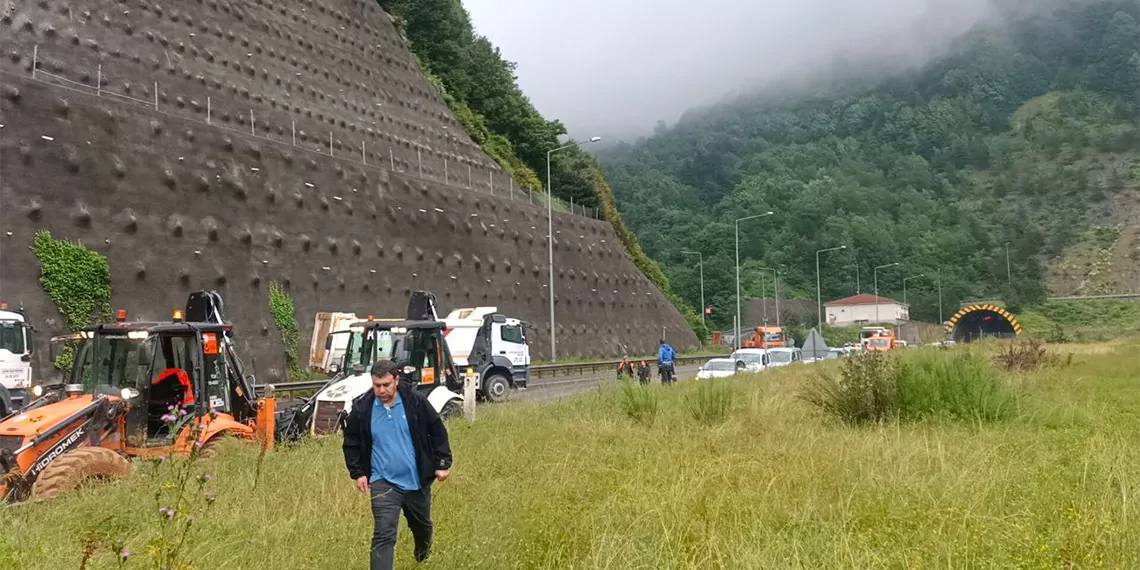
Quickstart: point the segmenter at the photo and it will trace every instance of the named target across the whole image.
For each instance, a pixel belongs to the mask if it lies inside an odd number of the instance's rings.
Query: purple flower
[[[200,450],[203,446],[202,442],[200,441],[195,441],[193,445],[194,445],[195,449],[199,449]]]
[[[179,412],[179,416],[186,416],[187,414],[186,410],[182,409],[180,409]]]
[[[197,518],[193,515],[188,515],[187,518],[188,521],[193,521]]]
[[[175,415],[171,414],[166,414],[159,419],[165,423],[171,423],[177,421],[177,417]]]
[[[207,474],[204,475],[204,478],[206,482],[212,481],[212,475],[207,473]]]
[[[159,512],[169,518],[175,515],[174,509],[165,507],[160,507]]]
[[[119,554],[121,560],[124,561],[128,560],[132,553],[128,550],[122,550]]]

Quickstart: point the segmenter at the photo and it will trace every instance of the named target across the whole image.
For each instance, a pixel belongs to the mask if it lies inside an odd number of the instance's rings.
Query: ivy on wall
[[[108,259],[76,242],[54,238],[49,231],[43,230],[36,233],[33,242],[33,251],[41,265],[40,283],[66,320],[68,329],[74,332],[95,321],[111,319],[111,283]],[[60,370],[71,368],[73,349],[69,344],[57,358],[54,364]]]
[[[295,379],[305,376],[300,364],[299,355],[299,329],[295,314],[294,303],[291,297],[275,282],[271,282],[269,289],[269,299],[272,318],[284,344],[287,369],[287,373],[290,379]]]

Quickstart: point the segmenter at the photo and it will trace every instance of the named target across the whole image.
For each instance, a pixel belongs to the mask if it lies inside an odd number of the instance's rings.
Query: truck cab
[[[756,328],[756,338],[757,348],[767,349],[788,346],[783,327],[763,325]]]
[[[33,329],[22,313],[7,310],[7,304],[0,304],[0,417],[3,417],[23,407],[29,400],[32,377]]]
[[[519,319],[509,318],[497,312],[495,307],[481,307],[474,309],[456,309],[444,319],[447,344],[451,348],[458,368],[462,369],[470,368],[476,374],[478,393],[487,401],[498,402],[507,398],[510,388],[526,388],[529,381],[530,364],[531,360],[524,325]]]

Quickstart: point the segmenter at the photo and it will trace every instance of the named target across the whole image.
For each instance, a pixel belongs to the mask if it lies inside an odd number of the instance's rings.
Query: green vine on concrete
[[[35,234],[32,250],[41,263],[41,285],[65,318],[69,331],[74,332],[98,319],[111,320],[111,284],[108,259],[78,243],[53,238],[49,231],[43,230]],[[56,359],[55,366],[62,371],[71,367],[74,346],[68,345]]]
[[[271,282],[269,289],[269,298],[271,314],[285,348],[287,371],[289,378],[296,379],[304,376],[299,359],[299,328],[296,319],[293,299],[275,282]]]

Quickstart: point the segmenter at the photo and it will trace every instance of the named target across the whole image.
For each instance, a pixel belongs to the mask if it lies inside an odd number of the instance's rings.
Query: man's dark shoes
[[[421,551],[419,550],[415,551],[414,556],[417,563],[421,563],[427,560],[430,555],[430,549]]]

